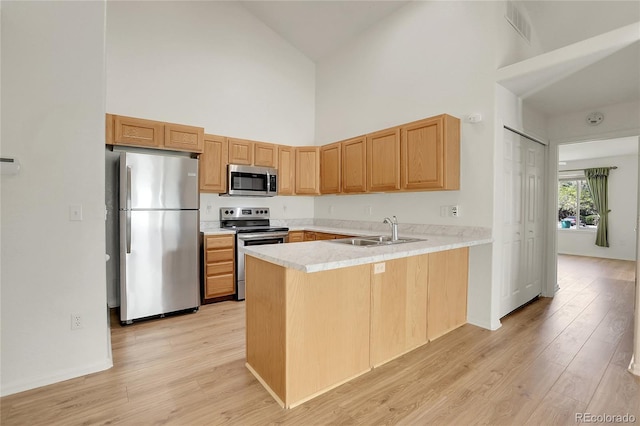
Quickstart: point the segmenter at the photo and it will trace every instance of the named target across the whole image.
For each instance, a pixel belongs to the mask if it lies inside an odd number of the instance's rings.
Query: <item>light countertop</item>
[[[492,239],[487,237],[413,234],[400,234],[398,238],[419,238],[423,241],[390,245],[361,247],[337,243],[328,240],[270,245],[251,246],[240,248],[241,252],[275,264],[309,273],[383,261],[441,251],[490,243]],[[344,234],[363,235],[387,235],[386,233],[358,230],[329,228],[314,226],[306,226],[301,229],[290,229]]]

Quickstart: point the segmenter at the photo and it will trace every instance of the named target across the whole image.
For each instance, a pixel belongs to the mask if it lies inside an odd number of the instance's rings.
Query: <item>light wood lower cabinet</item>
[[[204,236],[204,250],[202,294],[202,304],[209,303],[223,297],[229,298],[235,294],[235,261],[234,257],[235,249],[235,239],[234,235]]]
[[[289,269],[246,255],[246,312],[247,324],[246,345],[247,365],[253,373],[259,376],[270,392],[283,407],[291,408],[317,395],[370,370],[369,357],[370,313],[370,297],[369,264],[308,274],[297,270]]]
[[[427,343],[427,295],[429,255],[416,256],[383,262],[386,271],[376,274],[375,264],[370,265],[371,273],[371,365],[375,367]]]
[[[347,235],[322,232],[311,231],[303,231],[303,241],[329,240],[334,239],[347,238],[351,236]]]
[[[289,231],[288,236],[288,242],[290,243],[299,242],[303,242],[304,240],[304,236],[305,232],[303,231]]]
[[[290,269],[246,255],[247,366],[282,406],[291,408],[422,345],[466,323],[468,264],[468,247],[381,262],[310,273]]]
[[[468,247],[458,249],[439,252],[429,254],[429,280],[427,310],[428,339],[433,340],[466,323],[467,317],[468,258]]]

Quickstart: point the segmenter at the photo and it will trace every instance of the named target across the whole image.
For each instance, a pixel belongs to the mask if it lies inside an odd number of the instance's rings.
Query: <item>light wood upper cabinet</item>
[[[468,247],[458,249],[429,253],[429,269],[427,311],[427,333],[430,341],[466,323],[467,315],[468,258]]]
[[[254,142],[254,165],[264,167],[278,168],[278,145],[268,143],[258,142]]]
[[[253,163],[254,142],[248,140],[231,138],[227,138],[228,142],[228,156],[229,154],[228,163],[231,164],[248,165],[252,165]]]
[[[367,190],[372,192],[381,191],[390,191],[400,189],[400,127],[396,127],[366,135],[367,145],[366,149],[367,157]]]
[[[205,192],[222,193],[226,192],[227,180],[227,172],[228,148],[226,138],[222,136],[210,135],[204,134],[204,152],[199,158],[199,169],[200,191]]]
[[[323,194],[333,194],[341,192],[341,143],[333,143],[333,144],[322,146],[320,149],[320,192]]]
[[[119,145],[198,153],[202,153],[204,149],[204,129],[200,127],[190,126],[117,115],[106,114],[105,131],[105,144]]]
[[[167,149],[191,152],[202,153],[204,148],[204,129],[199,127],[190,126],[166,123],[164,127],[165,134],[164,139],[164,147]]]
[[[446,115],[439,116],[407,124],[401,127],[401,177],[402,189],[408,190],[459,189],[460,160],[459,119]]]
[[[164,144],[165,133],[164,129],[165,125],[161,122],[137,118],[113,115],[113,132],[114,130],[113,144],[118,145],[122,145],[157,148],[162,148]]]
[[[341,142],[342,150],[342,193],[361,193],[366,192],[367,188],[366,181],[367,159],[366,154],[366,136],[351,139]]]
[[[295,151],[293,147],[285,146],[278,146],[278,195],[293,195],[295,191]]]
[[[107,113],[105,119],[105,143],[109,145],[113,145],[114,143],[114,116],[111,114]]]
[[[296,194],[313,195],[319,195],[319,181],[320,159],[319,147],[313,146],[309,147],[295,147],[296,162],[295,171],[296,177],[295,181],[296,183],[295,190]]]

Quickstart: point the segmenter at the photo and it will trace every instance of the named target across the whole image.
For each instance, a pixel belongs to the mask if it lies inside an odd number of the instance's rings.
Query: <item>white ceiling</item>
[[[638,137],[622,138],[583,142],[571,144],[564,144],[559,146],[559,161],[567,162],[571,161],[598,158],[631,155],[638,155]]]
[[[368,1],[239,1],[245,8],[304,54],[315,62],[329,55],[374,24],[409,2],[407,1]]]
[[[408,3],[408,1],[386,1],[368,0],[346,1],[266,1],[239,1],[245,8],[308,57],[316,62],[325,58],[380,21]],[[640,42],[628,47],[551,85],[528,95],[524,98],[525,102],[545,115],[550,116],[594,109],[603,106],[640,99]],[[532,26],[545,51],[551,51],[616,29],[640,20],[640,2],[634,0],[628,1],[603,0],[597,1],[564,1],[526,0],[515,3],[524,7],[531,21]]]

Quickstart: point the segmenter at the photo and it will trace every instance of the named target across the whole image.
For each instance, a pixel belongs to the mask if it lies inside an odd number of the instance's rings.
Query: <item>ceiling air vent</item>
[[[515,3],[511,1],[506,1],[506,12],[505,17],[507,20],[513,27],[526,41],[530,43],[531,27],[528,21],[515,4]]]

